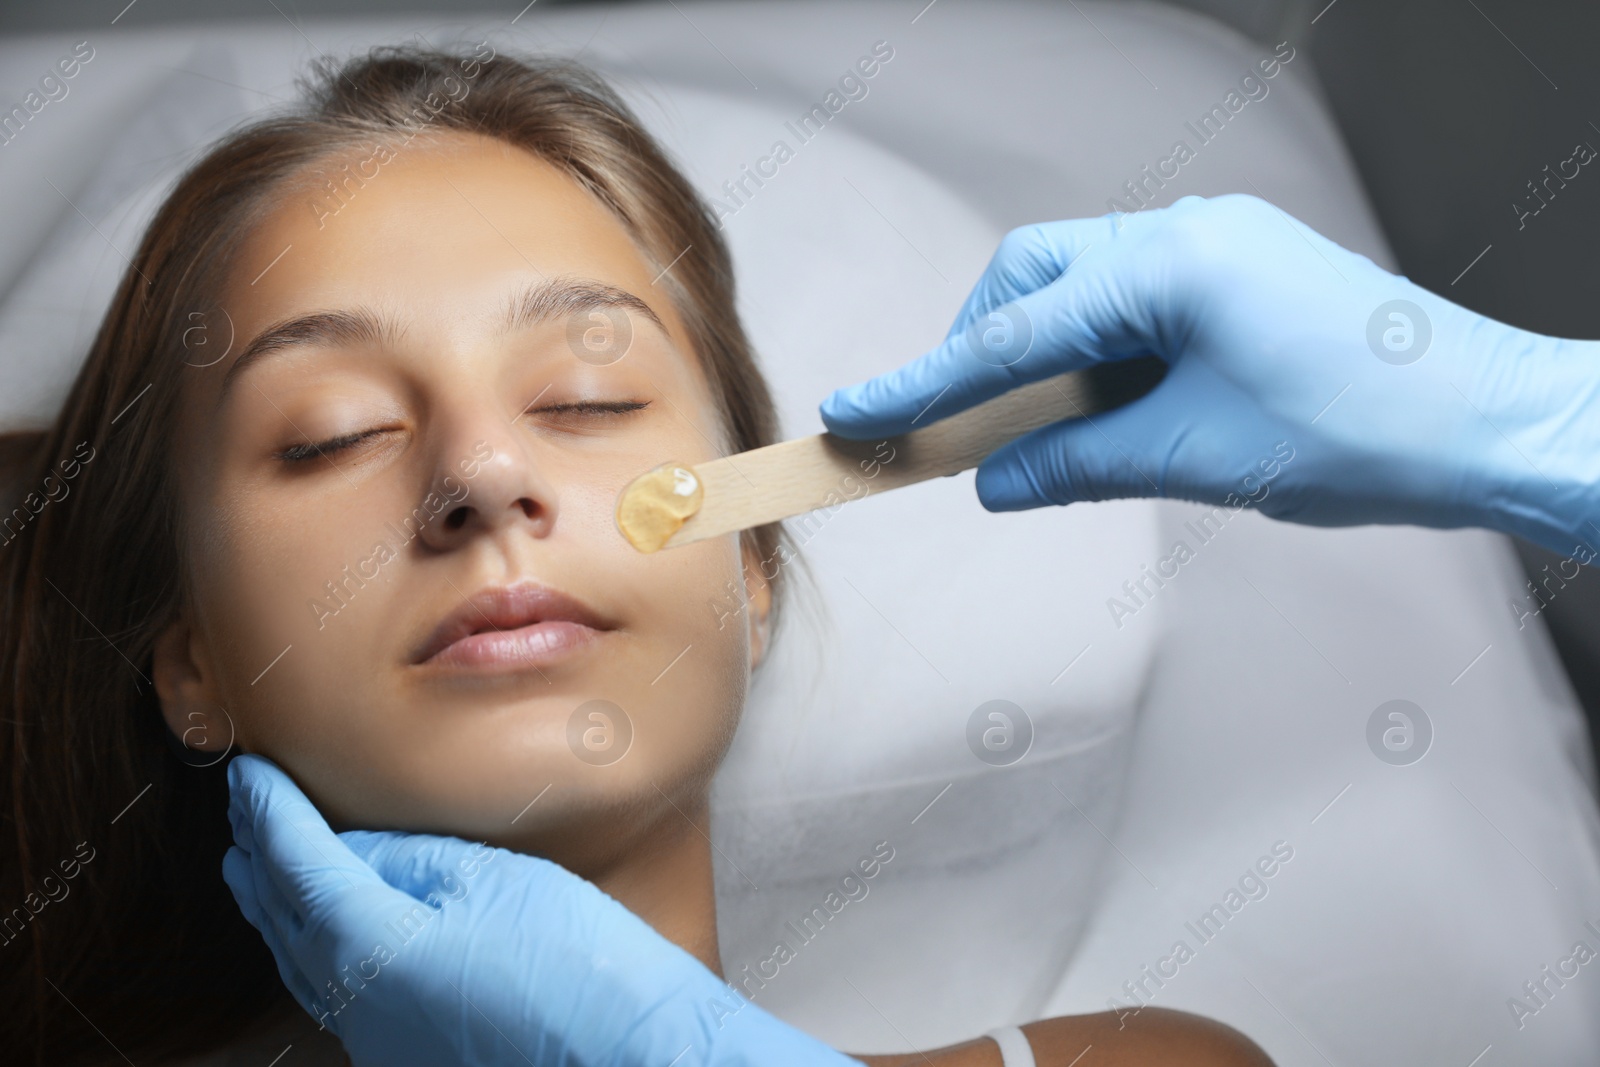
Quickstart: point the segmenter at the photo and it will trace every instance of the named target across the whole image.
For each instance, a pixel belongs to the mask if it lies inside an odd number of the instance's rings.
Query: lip
[[[587,604],[570,595],[530,580],[482,588],[444,618],[416,652],[412,663],[432,667],[483,670],[507,670],[550,666],[591,644],[616,627]]]

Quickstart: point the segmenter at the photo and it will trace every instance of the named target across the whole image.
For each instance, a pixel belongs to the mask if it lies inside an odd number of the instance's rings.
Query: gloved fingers
[[[867,439],[893,436],[915,430],[999,394],[1020,383],[1008,368],[981,361],[973,356],[966,333],[956,335],[910,363],[863,382],[834,391],[822,401],[819,410],[827,430],[844,438]]]
[[[286,925],[285,933],[297,937],[307,923],[326,916],[346,895],[360,896],[357,890],[393,891],[339,839],[301,790],[281,769],[263,757],[247,754],[236,756],[229,767],[230,817],[234,822],[236,840],[250,854],[256,869],[265,871],[275,894],[265,893],[265,885],[258,879],[263,907]]]
[[[431,894],[439,901],[457,899],[465,893],[465,888],[498,853],[486,845],[448,836],[380,831],[348,831],[338,835],[350,850],[377,873],[386,883],[418,900],[427,900]]]
[[[256,854],[236,844],[224,856],[223,875],[247,921],[257,928],[276,956],[280,948],[287,948],[304,925],[303,921],[289,906],[265,865]]]
[[[314,1013],[312,984],[307,977],[307,967],[316,966],[299,952],[304,924],[285,900],[260,860],[236,846],[228,851],[224,860],[224,877],[247,920],[260,932],[276,963],[282,981],[306,1011]]]
[[[289,951],[279,924],[271,918],[261,903],[257,876],[251,856],[236,845],[224,855],[223,876],[244,916],[261,934],[277,965],[280,976],[286,987],[305,1010],[314,1014],[312,988]]]
[[[1194,469],[1183,453],[1210,447],[1197,443],[1204,426],[1222,415],[1208,389],[1195,387],[1197,374],[1174,370],[1152,393],[1123,407],[1102,414],[1049,424],[1011,441],[986,457],[977,469],[975,485],[981,504],[990,511],[1022,510],[1047,505],[1132,497],[1188,496],[1195,487],[1171,483],[1174,472]]]
[[[1007,369],[1014,353],[1026,353],[1032,328],[1002,308],[1057,282],[1080,255],[1095,245],[1109,243],[1115,232],[1115,219],[1108,217],[1049,222],[1012,230],[1004,239],[958,313],[943,343],[913,362],[865,382],[833,391],[821,404],[822,418],[830,431],[845,437],[863,438],[904,433],[1000,393],[1019,383]],[[936,402],[937,415],[928,408]]]
[[[1064,420],[1025,434],[991,453],[977,468],[976,487],[981,503],[990,511],[1017,510],[1047,505],[1121,498],[1161,497],[1240,506],[1263,499],[1260,464],[1283,456],[1276,446],[1287,432],[1274,420],[1266,417],[1240,388],[1199,360],[1184,360],[1174,367],[1151,393],[1122,407],[1085,418]]]
[[[222,871],[225,882],[229,887],[244,917],[267,939],[270,947],[275,931],[266,917],[260,903],[249,853],[236,845],[229,848],[224,857]]]
[[[1045,426],[1012,441],[989,455],[978,467],[975,485],[980,502],[989,511],[1008,511],[1112,498],[1161,496],[1161,473],[1148,449],[1109,436],[1117,427],[1106,428],[1099,420],[1074,419]]]
[[[823,400],[820,411],[828,430],[846,438],[886,437],[917,429],[1027,383],[1110,360],[1147,354],[1166,355],[1177,319],[1157,317],[1158,295],[1167,283],[1158,265],[1143,263],[1135,244],[1109,238],[1083,247],[1079,263],[1043,287],[973,315],[965,328],[917,360],[865,382],[839,389]],[[1114,222],[1095,220],[1109,230]]]
[[[1116,234],[1116,216],[1062,220],[1035,224],[1014,229],[1005,236],[978,281],[973,287],[947,333],[946,340],[965,331],[975,317],[1053,283],[1088,249],[1099,243],[1109,242]]]

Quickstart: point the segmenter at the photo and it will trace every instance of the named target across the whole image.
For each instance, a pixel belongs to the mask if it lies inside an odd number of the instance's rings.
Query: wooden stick
[[[689,467],[700,480],[704,494],[700,507],[664,544],[669,548],[754,527],[824,507],[975,467],[1000,446],[1034,429],[1063,420],[1095,415],[1148,394],[1166,373],[1166,364],[1152,355],[1108,363],[1030,383],[910,433],[876,441],[844,439],[828,433],[798,438]]]

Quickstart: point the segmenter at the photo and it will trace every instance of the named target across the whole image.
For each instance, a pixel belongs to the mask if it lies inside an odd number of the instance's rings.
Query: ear
[[[743,554],[745,562],[744,571],[750,651],[750,666],[752,670],[763,660],[770,641],[770,615],[772,603],[772,583],[764,576],[759,557],[753,549],[747,548]]]
[[[224,708],[209,653],[200,640],[198,631],[190,624],[187,610],[182,610],[157,637],[153,648],[152,673],[163,716],[170,731],[186,748],[204,752],[224,752],[236,741],[235,724]]]

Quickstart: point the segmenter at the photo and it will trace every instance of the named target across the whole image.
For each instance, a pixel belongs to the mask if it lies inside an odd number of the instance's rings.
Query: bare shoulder
[[[1023,1027],[1033,1048],[1038,1067],[1065,1067],[1081,1054],[1077,1067],[1134,1067],[1145,1063],[1190,1067],[1273,1067],[1273,1062],[1259,1046],[1241,1032],[1219,1021],[1185,1012],[1147,1007],[1135,1011],[1059,1017],[1039,1021]]]
[[[1191,1013],[1147,1007],[1136,1011],[1053,1017],[1023,1026],[1038,1067],[1205,1067],[1274,1067],[1273,1062],[1258,1045],[1239,1031],[1220,1022]],[[983,1037],[933,1050],[906,1054],[855,1056],[871,1067],[1003,1067],[997,1044]]]

